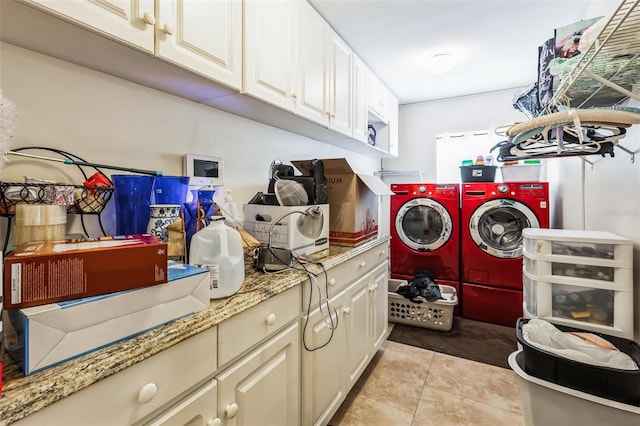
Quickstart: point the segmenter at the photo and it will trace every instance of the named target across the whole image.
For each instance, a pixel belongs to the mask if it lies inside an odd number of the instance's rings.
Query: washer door
[[[395,218],[395,229],[401,241],[408,247],[416,251],[425,252],[437,250],[447,243],[451,236],[452,232],[452,219],[445,207],[436,201],[426,198],[419,198],[411,200],[404,204],[398,211]]]
[[[471,216],[469,224],[470,235],[477,246],[486,253],[499,258],[516,258],[522,256],[522,229],[527,228],[539,228],[539,222],[533,211],[521,202],[507,199],[494,199],[486,202],[479,206]]]

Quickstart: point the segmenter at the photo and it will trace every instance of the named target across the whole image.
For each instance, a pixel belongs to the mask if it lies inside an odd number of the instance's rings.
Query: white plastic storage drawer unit
[[[523,230],[523,307],[525,316],[543,318],[549,321],[582,329],[633,339],[633,248],[631,240],[606,232],[528,228]]]
[[[595,287],[569,285],[542,281],[524,271],[523,276],[523,306],[524,316],[530,318],[541,318],[553,323],[629,339],[633,339],[633,293],[629,291],[619,291]]]

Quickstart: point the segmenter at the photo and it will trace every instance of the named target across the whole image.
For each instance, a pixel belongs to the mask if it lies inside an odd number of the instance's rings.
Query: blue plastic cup
[[[183,205],[186,201],[189,185],[189,176],[157,176],[155,178],[152,201],[152,204],[176,204]]]
[[[150,216],[150,211],[151,197],[154,181],[154,176],[136,175],[112,175],[111,178],[114,184],[114,195],[116,210],[116,232],[118,235],[141,234],[145,234]]]

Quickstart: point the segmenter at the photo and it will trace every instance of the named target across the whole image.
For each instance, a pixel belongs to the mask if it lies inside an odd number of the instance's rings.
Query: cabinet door
[[[246,425],[277,426],[298,424],[300,411],[299,406],[300,383],[299,368],[299,324],[295,322],[284,330],[228,369],[217,377],[219,389],[218,412],[224,424],[242,426]]]
[[[372,275],[369,273],[362,278],[351,285],[347,291],[347,303],[343,310],[346,336],[345,355],[345,359],[347,370],[346,385],[345,394],[351,389],[369,363],[370,359],[370,324],[369,301],[370,297],[369,292],[372,285]]]
[[[353,138],[366,143],[367,139],[368,112],[367,81],[367,74],[368,68],[360,58],[354,55],[353,60],[352,98],[353,102],[353,118],[352,122],[353,130]]]
[[[397,98],[390,93],[390,98],[388,106],[389,121],[389,125],[388,148],[388,153],[394,157],[398,157],[399,153],[399,135],[398,130],[399,126],[398,119],[399,111],[398,106],[398,102]]]
[[[381,121],[385,122],[387,121],[386,112],[386,108],[385,89],[378,77],[372,72],[372,71],[368,71],[367,82],[368,104],[368,109],[376,115]]]
[[[331,30],[329,33],[329,83],[328,87],[330,92],[329,95],[330,105],[329,109],[330,117],[330,128],[351,137],[353,136],[352,113],[351,91],[352,77],[352,59],[353,53],[350,47],[340,38],[338,34]]]
[[[346,293],[342,292],[329,299],[333,324],[338,326],[332,332],[326,304],[311,310],[308,316],[304,314],[301,319],[303,330],[302,369],[302,425],[323,425],[327,424],[346,396],[345,389],[345,375],[344,358],[346,343],[345,327],[342,323],[344,316],[343,312],[346,307]]]
[[[240,90],[242,77],[242,0],[220,0],[212,1],[190,0],[160,0],[158,4],[158,22],[156,42],[156,56]]]
[[[154,52],[154,27],[156,20],[154,13],[154,0],[103,0],[99,1],[83,0],[70,1],[66,0],[27,0],[27,3],[34,3],[38,8],[90,29],[94,31],[151,54]]]
[[[293,1],[276,1],[246,0],[244,14],[245,43],[244,48],[244,91],[248,94],[269,103],[291,112],[295,112],[295,96],[296,42],[297,38],[295,22],[297,8],[300,4],[299,0]]]
[[[327,74],[329,70],[327,62],[329,57],[327,46],[327,37],[328,25],[309,3],[304,2],[299,6],[297,60],[298,60],[296,114],[323,125],[329,126],[329,97],[328,83],[329,79]]]
[[[152,421],[146,424],[146,426],[175,426],[179,425],[190,426],[210,426],[221,422],[217,415],[217,382],[213,380],[207,384],[200,388],[178,404],[168,410],[160,416]]]
[[[378,350],[387,337],[388,327],[388,263],[385,262],[372,271],[372,278],[369,289],[370,311],[370,322],[371,328],[370,349],[371,357]]]

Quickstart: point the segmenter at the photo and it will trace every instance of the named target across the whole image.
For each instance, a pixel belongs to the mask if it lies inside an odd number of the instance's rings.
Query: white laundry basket
[[[454,287],[445,285],[439,285],[441,293],[444,299],[431,302],[425,300],[421,303],[415,303],[403,296],[396,293],[399,286],[408,282],[405,280],[390,279],[388,282],[388,320],[392,322],[445,331],[451,330],[453,323],[453,311],[458,302],[456,291]]]
[[[509,365],[518,377],[518,384],[525,426],[571,425],[590,426],[600,426],[606,424],[620,426],[638,426],[640,417],[640,407],[611,400],[569,388],[531,376],[524,371],[523,351],[515,351],[508,358]]]

